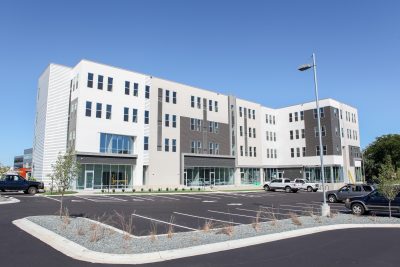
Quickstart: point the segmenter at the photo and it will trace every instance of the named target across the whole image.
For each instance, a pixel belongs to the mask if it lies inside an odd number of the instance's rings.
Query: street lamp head
[[[304,71],[309,69],[313,67],[311,64],[303,64],[305,65],[301,65],[298,69],[300,71]]]

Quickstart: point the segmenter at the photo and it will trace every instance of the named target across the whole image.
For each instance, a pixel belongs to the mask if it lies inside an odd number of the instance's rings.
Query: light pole
[[[304,71],[313,68],[314,75],[315,93],[315,99],[317,112],[319,143],[319,151],[320,157],[321,175],[322,179],[323,197],[323,203],[321,209],[321,215],[324,216],[329,216],[330,214],[330,206],[326,203],[325,182],[323,154],[322,136],[321,125],[320,110],[319,106],[318,85],[317,81],[316,66],[315,53],[313,53],[312,56],[312,60],[313,60],[312,64],[308,64],[302,65],[297,69],[300,71]]]

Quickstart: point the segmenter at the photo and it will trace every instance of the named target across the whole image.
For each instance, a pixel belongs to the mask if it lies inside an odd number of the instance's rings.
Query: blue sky
[[[1,124],[0,153],[0,163],[12,164],[13,156],[22,153],[24,148],[32,147],[37,78],[50,62],[72,66],[84,58],[200,87],[234,95],[272,107],[281,107],[314,99],[312,72],[303,73],[296,71],[298,65],[308,62],[313,51],[317,54],[318,75],[321,98],[331,97],[359,108],[360,135],[363,148],[381,134],[400,133],[399,107],[400,91],[400,1],[311,1],[307,0],[297,1],[210,1],[206,0],[158,1],[34,1],[2,0],[0,4],[0,54],[1,92],[0,119]]]

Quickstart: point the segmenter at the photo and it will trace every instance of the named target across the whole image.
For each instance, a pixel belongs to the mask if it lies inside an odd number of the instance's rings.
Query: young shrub
[[[154,224],[153,220],[150,225],[150,239],[152,242],[156,241],[157,237],[157,226],[155,222]]]
[[[209,232],[212,228],[213,224],[211,220],[206,220],[201,230],[205,232]]]
[[[185,188],[182,188],[182,191],[185,191]]]
[[[104,189],[101,189],[101,193],[104,193]]]
[[[125,191],[124,187],[122,190],[123,194]]]
[[[178,188],[175,188],[175,191],[178,191]]]
[[[158,192],[161,192],[161,188],[158,188]]]
[[[258,211],[256,215],[256,217],[252,224],[253,229],[257,232],[261,229],[260,223],[261,211]]]
[[[290,217],[290,218],[293,224],[297,226],[301,226],[302,224],[302,223],[297,214],[291,212],[289,213]]]
[[[193,191],[193,188],[191,186],[190,191]]]
[[[144,188],[141,188],[141,192],[145,191],[144,190]]]
[[[201,188],[199,186],[198,191],[201,191]]]
[[[169,190],[168,186],[166,189],[167,193]]]
[[[171,216],[169,224],[167,230],[167,238],[171,239],[173,237],[174,231],[173,226],[174,220],[174,216]]]
[[[113,193],[115,193],[115,189],[113,187],[112,192]]]
[[[152,192],[152,189],[150,188],[149,187],[148,192]]]
[[[132,192],[134,193],[136,191],[135,188],[132,188]]]
[[[217,232],[217,234],[223,234],[227,235],[231,237],[233,235],[234,231],[234,226],[231,224],[225,224],[222,229]]]

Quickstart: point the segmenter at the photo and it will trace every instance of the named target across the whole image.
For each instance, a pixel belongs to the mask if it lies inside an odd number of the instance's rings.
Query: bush
[[[162,191],[161,190],[161,188],[158,188],[158,192]]]
[[[182,191],[185,191],[185,188],[182,188]]]
[[[132,192],[134,193],[136,191],[135,188],[132,188]]]
[[[149,188],[148,191],[151,192],[152,190],[153,189]]]
[[[123,187],[122,192],[125,192],[125,189]]]
[[[115,193],[115,189],[113,187],[112,192],[113,193]]]
[[[168,186],[166,189],[167,193],[169,190]]]
[[[175,188],[175,191],[178,191],[178,188]]]
[[[190,191],[193,191],[193,188],[191,186]]]
[[[104,193],[104,189],[101,189],[101,193]]]
[[[144,190],[144,188],[141,188],[141,192],[145,191]]]
[[[198,191],[201,191],[201,188],[199,186]]]

